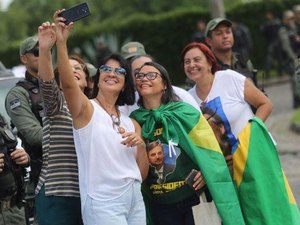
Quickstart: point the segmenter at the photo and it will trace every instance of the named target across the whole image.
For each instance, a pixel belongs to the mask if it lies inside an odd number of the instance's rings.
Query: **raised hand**
[[[42,50],[51,50],[56,41],[55,25],[53,22],[51,25],[49,21],[42,23],[42,24],[38,29],[39,49]]]
[[[65,18],[61,17],[58,16],[60,12],[64,11],[64,9],[60,10],[58,10],[54,13],[53,18],[55,22],[56,37],[58,42],[67,42],[68,37],[73,27],[73,22],[69,23],[69,25],[67,25],[63,22],[65,22]]]

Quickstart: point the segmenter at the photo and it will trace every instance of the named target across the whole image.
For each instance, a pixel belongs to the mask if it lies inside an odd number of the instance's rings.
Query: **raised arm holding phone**
[[[118,110],[118,105],[134,103],[134,89],[129,67],[126,61],[120,55],[112,54],[105,59],[103,64],[97,71],[93,93],[93,99],[89,100],[80,90],[74,78],[73,72],[68,62],[67,39],[73,27],[73,23],[65,25],[65,18],[59,16],[62,11],[58,10],[54,15],[56,27],[57,62],[63,91],[73,120],[73,128],[75,145],[78,159],[81,202],[83,220],[85,224],[99,224],[103,225],[118,224],[142,225],[146,224],[144,204],[140,189],[142,180],[148,174],[148,161],[144,142],[141,136],[141,128],[136,122]],[[115,207],[121,203],[122,207]]]

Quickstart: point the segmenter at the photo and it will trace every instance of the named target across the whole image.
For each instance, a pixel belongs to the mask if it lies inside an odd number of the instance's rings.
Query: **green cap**
[[[38,37],[36,36],[32,36],[27,38],[23,41],[22,42],[20,46],[20,54],[21,56],[24,55],[35,47],[38,43]]]
[[[121,55],[126,59],[128,59],[138,55],[144,55],[146,54],[144,46],[139,42],[129,42],[127,43],[121,47]]]
[[[218,25],[222,23],[230,27],[232,26],[232,22],[230,20],[223,18],[215,18],[211,20],[207,23],[207,24],[205,32],[205,36],[207,37],[209,33],[215,29]]]

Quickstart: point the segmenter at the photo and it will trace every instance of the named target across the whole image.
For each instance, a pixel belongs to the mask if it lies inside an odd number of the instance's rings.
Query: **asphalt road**
[[[289,82],[285,82],[274,85],[265,88],[266,92],[272,101],[273,103],[273,111],[271,115],[266,122],[266,124],[270,131],[277,144],[277,148],[282,166],[286,175],[293,192],[295,198],[299,208],[300,208],[300,134],[297,134],[290,130],[291,122],[291,118],[293,114],[294,110],[292,106],[292,97],[291,86]]]

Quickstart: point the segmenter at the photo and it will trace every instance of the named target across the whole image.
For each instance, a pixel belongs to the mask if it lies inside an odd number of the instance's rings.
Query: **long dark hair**
[[[135,99],[134,86],[131,74],[130,68],[127,62],[121,55],[114,53],[111,54],[104,58],[102,66],[103,65],[104,65],[111,59],[116,61],[120,63],[120,66],[125,69],[126,73],[125,78],[125,82],[123,91],[120,93],[116,102],[116,105],[125,105],[123,104],[132,105],[135,103]],[[98,94],[99,90],[98,84],[100,75],[99,67],[97,70],[97,74],[95,76],[93,92],[92,93],[91,98],[95,98]]]
[[[161,102],[162,104],[166,104],[170,102],[175,102],[180,100],[179,98],[174,92],[169,75],[167,71],[163,66],[158,63],[154,62],[146,62],[141,66],[140,70],[145,66],[151,66],[157,69],[160,73],[163,81],[166,87],[161,98]],[[138,101],[138,105],[144,107],[143,99],[141,95]]]

